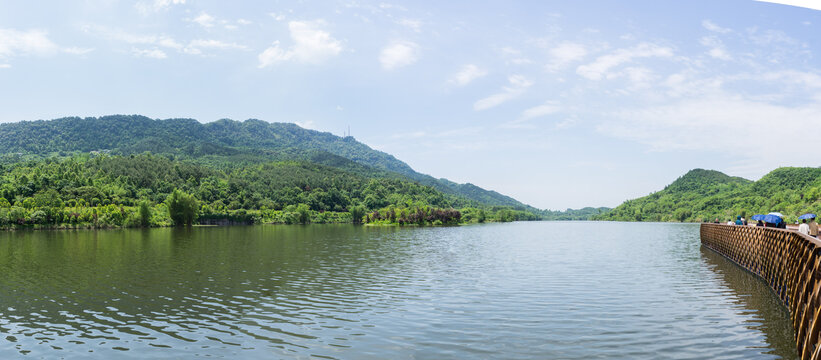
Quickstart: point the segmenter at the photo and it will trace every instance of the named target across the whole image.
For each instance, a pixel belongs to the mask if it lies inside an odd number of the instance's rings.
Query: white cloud
[[[628,90],[634,90],[649,88],[653,84],[656,77],[651,69],[643,67],[629,67],[624,70],[624,74],[630,82],[631,84]]]
[[[209,49],[220,50],[245,50],[248,48],[246,46],[234,43],[228,43],[216,40],[210,39],[197,39],[192,41],[182,50],[186,53],[191,54],[202,54],[203,50]]]
[[[302,63],[317,64],[321,63],[332,57],[338,55],[342,50],[342,44],[331,36],[329,32],[319,29],[326,23],[320,19],[316,21],[293,21],[289,22],[289,29],[291,38],[293,42],[293,46],[287,50],[280,47],[279,41],[275,41],[271,46],[258,55],[259,67],[262,68],[284,61],[293,61]]]
[[[755,1],[787,5],[791,6],[800,7],[817,10],[821,10],[821,4],[816,0],[757,0]]]
[[[706,29],[710,31],[724,34],[732,32],[732,30],[727,28],[724,28],[714,23],[709,20],[703,20],[702,22],[702,26]]]
[[[616,112],[614,118],[599,125],[596,130],[604,134],[645,144],[655,151],[671,151],[684,150],[728,154],[740,160],[730,166],[746,176],[759,176],[775,167],[801,163],[798,154],[815,154],[817,142],[799,140],[800,130],[818,127],[821,123],[817,115],[821,110],[821,102],[816,101],[803,104],[786,106],[747,99],[735,94],[716,92],[682,100],[677,102],[653,107],[643,107]]]
[[[317,128],[316,123],[312,120],[308,120],[304,121],[295,121],[295,124],[305,129],[317,130]]]
[[[60,47],[49,39],[47,31],[38,29],[28,30],[4,29],[0,28],[0,68],[10,68],[12,64],[5,62],[13,57],[30,56],[36,56],[43,57],[56,55],[62,53],[74,55],[81,55],[86,54],[94,50],[90,48],[70,47]]]
[[[166,53],[161,50],[157,48],[148,49],[144,49],[132,48],[132,53],[137,57],[143,57],[157,59],[163,59],[167,58]]]
[[[259,64],[259,68],[262,68],[273,65],[279,62],[286,61],[290,60],[293,56],[287,52],[279,47],[279,42],[275,41],[272,46],[268,48],[258,55]]]
[[[463,66],[461,70],[452,76],[449,82],[458,86],[463,86],[468,84],[474,80],[483,77],[487,75],[487,71],[473,64],[468,64]]]
[[[185,4],[186,0],[144,0],[142,1],[138,1],[135,5],[135,7],[141,14],[146,15],[156,12],[166,10],[173,5]]]
[[[758,45],[764,46],[773,45],[787,45],[800,46],[800,42],[796,39],[792,38],[782,31],[774,30],[760,30],[757,28],[747,29],[748,35],[751,40]]]
[[[131,53],[138,57],[146,57],[160,59],[167,58],[168,54],[161,49],[169,49],[188,54],[197,55],[201,55],[208,50],[248,50],[246,46],[235,43],[229,43],[212,39],[196,39],[191,41],[186,45],[172,38],[165,35],[144,35],[128,33],[118,29],[114,29],[101,26],[87,26],[83,28],[85,32],[96,34],[104,38],[133,45]]]
[[[410,29],[417,33],[421,31],[421,28],[422,24],[420,20],[412,19],[400,19],[397,23]]]
[[[555,124],[555,128],[561,130],[570,128],[576,125],[578,121],[576,118],[567,118]]]
[[[559,106],[551,104],[544,104],[546,105],[541,105],[527,109],[522,113],[521,118],[526,120],[530,119],[544,116],[556,113],[562,109]]]
[[[521,115],[518,119],[502,124],[501,127],[506,128],[515,128],[519,129],[524,128],[536,128],[528,122],[533,119],[557,113],[561,111],[561,107],[555,104],[545,104],[529,108],[523,111]]]
[[[150,42],[152,44],[157,44],[157,45],[177,50],[179,50],[183,49],[183,45],[171,38],[163,35],[163,36],[156,37],[154,41]]]
[[[201,12],[198,16],[192,19],[190,19],[191,22],[195,22],[201,26],[208,28],[214,26],[216,19],[212,16],[204,12]]]
[[[392,9],[396,9],[402,11],[408,11],[408,9],[401,5],[393,4],[383,2],[379,4],[379,8],[385,10]]]
[[[724,77],[704,78],[697,78],[697,72],[691,70],[686,70],[681,72],[672,74],[662,81],[658,83],[663,86],[657,94],[663,94],[670,98],[694,97],[701,96],[706,93],[716,93],[720,90],[725,81]]]
[[[795,71],[796,70],[785,70],[787,71],[772,72],[755,75],[756,79],[779,82],[784,85],[794,85],[806,87],[808,90],[821,89],[821,75],[816,73]]]
[[[237,20],[237,23],[240,25],[248,25],[252,24],[252,21],[240,18],[240,19]]]
[[[577,74],[591,80],[600,80],[609,76],[609,71],[613,68],[632,61],[637,58],[662,57],[668,58],[674,55],[673,50],[667,47],[663,47],[649,43],[642,43],[629,49],[619,49],[609,54],[598,57],[594,62],[586,65],[582,65],[577,68]]]
[[[485,110],[494,107],[519,96],[525,92],[529,87],[533,85],[533,82],[521,75],[513,75],[508,78],[509,85],[504,87],[501,92],[476,101],[473,106],[474,110],[479,111]]]
[[[549,50],[549,61],[545,68],[549,71],[557,71],[566,66],[572,63],[583,59],[588,53],[587,49],[581,44],[569,42],[564,42]]]
[[[727,61],[732,59],[732,58],[724,46],[723,42],[714,36],[706,36],[701,38],[700,43],[705,46],[710,48],[708,52],[708,55],[714,58]]]
[[[89,25],[84,27],[83,31],[94,34],[109,40],[123,42],[132,45],[151,45],[178,50],[182,50],[184,46],[172,38],[165,35],[143,35],[128,33],[121,30],[102,26]]]
[[[35,30],[21,31],[13,29],[0,29],[0,58],[7,58],[15,56],[27,56],[31,55],[44,56],[51,55],[57,53],[60,48],[48,38],[47,32],[43,30]]]
[[[516,65],[523,65],[532,64],[533,62],[532,60],[523,55],[521,51],[517,49],[510,47],[504,47],[500,49],[502,56],[506,58],[506,63]]]
[[[379,56],[379,60],[383,69],[390,70],[410,65],[416,62],[420,56],[420,50],[418,44],[408,41],[396,41],[383,48]]]
[[[95,50],[96,49],[90,48],[69,47],[67,48],[63,48],[62,51],[69,54],[76,55],[83,55],[91,52]]]

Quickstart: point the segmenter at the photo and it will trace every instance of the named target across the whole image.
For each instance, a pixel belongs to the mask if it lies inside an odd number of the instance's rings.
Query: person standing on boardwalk
[[[816,221],[814,217],[810,219],[809,226],[809,235],[813,237],[817,238],[818,234],[818,225]]]
[[[744,222],[742,220],[740,214],[735,221],[734,225],[744,225]]]
[[[806,219],[802,219],[802,223],[800,224],[797,231],[803,234],[808,235],[810,234],[810,227],[807,223]]]

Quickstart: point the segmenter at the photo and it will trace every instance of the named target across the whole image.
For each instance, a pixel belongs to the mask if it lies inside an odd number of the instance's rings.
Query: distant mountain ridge
[[[733,177],[714,170],[694,169],[679,178],[662,190],[640,198],[626,201],[609,212],[593,217],[598,220],[637,221],[679,221],[683,222],[704,221],[711,221],[717,218],[723,222],[739,215],[748,217],[754,214],[764,214],[775,211],[783,213],[790,222],[797,220],[798,216],[804,213],[812,213],[821,214],[821,168],[807,168],[785,167],[773,170],[757,181],[752,181],[739,177]]]
[[[107,150],[115,154],[129,155],[145,152],[202,158],[217,156],[228,156],[241,161],[254,161],[267,159],[284,160],[298,159],[316,162],[323,165],[368,171],[349,163],[345,160],[377,170],[401,175],[445,193],[457,195],[489,205],[509,206],[531,210],[536,210],[508,196],[470,184],[459,184],[416,172],[410,166],[391,155],[371,148],[351,137],[340,137],[329,133],[305,129],[290,123],[271,123],[254,119],[239,121],[224,119],[208,123],[201,123],[194,119],[184,118],[156,120],[140,115],[112,115],[100,117],[69,117],[51,120],[42,120],[0,124],[0,153],[7,154],[19,153],[46,156],[63,153]]]

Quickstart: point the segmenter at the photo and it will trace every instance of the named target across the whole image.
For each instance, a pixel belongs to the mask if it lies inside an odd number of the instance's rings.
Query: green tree
[[[40,207],[56,207],[58,208],[63,206],[63,203],[57,191],[53,189],[49,189],[35,194],[34,199],[33,197],[35,206]]]
[[[351,207],[350,212],[352,219],[353,223],[356,224],[360,224],[362,223],[362,219],[365,215],[366,211],[364,207],[359,205]]]
[[[296,209],[296,213],[298,214],[297,221],[301,224],[306,224],[310,222],[310,207],[306,204],[299,204]]]
[[[48,219],[46,212],[45,212],[41,210],[35,210],[31,215],[31,220],[33,223],[40,224],[46,224]]]
[[[9,223],[15,223],[21,225],[25,224],[25,209],[21,207],[17,206],[12,206],[8,214],[8,219]]]
[[[143,201],[139,203],[138,213],[138,217],[140,226],[145,227],[150,226],[151,222],[152,213],[151,212],[151,208],[148,201]]]
[[[166,203],[169,215],[174,225],[179,226],[191,226],[197,217],[199,206],[197,200],[191,195],[176,189],[166,198]]]

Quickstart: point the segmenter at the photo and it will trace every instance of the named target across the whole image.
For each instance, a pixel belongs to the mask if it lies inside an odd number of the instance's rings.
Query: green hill
[[[595,217],[598,220],[633,221],[673,221],[692,222],[711,221],[716,218],[723,222],[738,215],[748,217],[754,214],[764,214],[775,211],[783,213],[789,222],[795,221],[799,215],[808,212],[821,214],[821,168],[798,168],[786,167],[774,170],[755,182],[738,177],[732,177],[717,171],[698,169],[692,170],[669,185],[662,190],[644,197],[627,201],[610,211]]]
[[[590,207],[586,207],[581,209],[567,209],[564,211],[559,211],[543,210],[543,216],[545,220],[567,221],[568,220],[576,221],[583,220],[591,220],[598,216],[611,210],[611,208],[603,207],[596,208]]]
[[[155,120],[139,115],[115,115],[96,118],[71,117],[52,120],[25,121],[16,123],[0,124],[0,154],[18,154],[24,157],[32,155],[42,157],[99,151],[122,155],[139,154],[145,152],[172,155],[216,167],[242,166],[271,161],[308,161],[359,173],[390,178],[403,177],[434,188],[439,191],[489,205],[508,206],[533,211],[537,210],[510,197],[469,184],[459,184],[418,173],[405,163],[386,153],[372,149],[350,137],[340,137],[329,133],[305,129],[291,123],[270,123],[259,120],[236,121],[225,119],[203,124],[193,119],[177,119]]]

